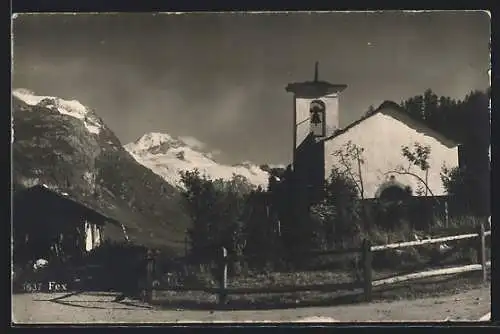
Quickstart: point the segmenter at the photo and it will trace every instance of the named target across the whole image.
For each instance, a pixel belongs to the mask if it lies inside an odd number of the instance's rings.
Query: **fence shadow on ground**
[[[95,293],[90,293],[86,291],[72,291],[60,296],[54,298],[42,299],[35,299],[32,301],[39,302],[51,302],[56,304],[78,308],[91,309],[121,310],[142,309],[151,309],[153,306],[145,305],[139,305],[132,302],[115,298],[112,300],[67,300],[67,298],[83,295],[83,296],[96,297],[118,297],[121,295],[118,293],[105,292]],[[105,306],[92,306],[87,304],[103,304],[105,303],[109,305]],[[109,304],[114,305],[110,307]]]
[[[48,300],[49,301],[61,305],[73,307],[77,308],[90,309],[113,310],[123,310],[146,309],[151,309],[151,307],[144,306],[122,301],[120,302],[112,302],[118,305],[110,307],[109,306],[103,307],[104,306],[99,306],[81,305],[86,301],[72,301],[52,300]],[[92,303],[112,303],[109,301],[101,301],[103,302],[96,301],[92,301]]]

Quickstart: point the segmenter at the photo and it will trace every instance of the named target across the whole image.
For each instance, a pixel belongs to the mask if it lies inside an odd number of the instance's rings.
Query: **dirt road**
[[[122,323],[146,323],[225,322],[242,322],[249,321],[272,322],[288,322],[316,316],[316,321],[326,321],[325,317],[344,322],[387,321],[442,321],[446,319],[453,321],[476,321],[490,311],[491,307],[490,287],[486,286],[481,288],[475,289],[449,296],[402,301],[386,302],[375,302],[367,304],[327,307],[316,307],[280,310],[250,311],[205,311],[183,310],[164,310],[152,308],[134,301],[126,300],[119,302],[114,301],[116,294],[106,293],[81,293],[73,295],[63,294],[42,294],[44,293],[14,295],[12,302],[12,319],[14,323]]]

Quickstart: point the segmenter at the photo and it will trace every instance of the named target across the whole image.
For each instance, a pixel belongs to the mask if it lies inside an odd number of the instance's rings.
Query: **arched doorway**
[[[402,200],[406,199],[410,196],[412,196],[412,191],[411,187],[404,184],[396,180],[395,176],[391,175],[388,181],[386,181],[380,185],[375,194],[375,197],[384,201],[389,201]]]
[[[412,195],[411,188],[396,180],[394,176],[391,176],[389,180],[383,183],[379,188],[376,194],[378,201],[378,206],[377,225],[390,229],[397,228],[409,219],[408,214],[407,206]]]
[[[398,185],[392,185],[387,187],[380,193],[379,198],[380,201],[389,202],[398,202],[406,200],[411,194],[407,189],[402,187]]]

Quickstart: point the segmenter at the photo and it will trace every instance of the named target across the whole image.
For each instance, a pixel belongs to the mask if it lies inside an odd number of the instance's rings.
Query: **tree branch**
[[[364,186],[361,169],[361,159],[359,151],[359,149],[357,149],[356,152],[357,153],[356,156],[358,166],[358,170],[360,187],[361,198],[364,199]]]
[[[414,177],[418,179],[426,188],[432,197],[436,197],[435,196],[432,191],[424,180],[419,176],[418,175],[408,171],[402,171],[392,170],[385,173],[383,174],[385,175],[393,173],[401,175],[409,175]],[[436,200],[435,199],[436,203],[440,203]]]
[[[348,176],[351,178],[359,192],[360,192],[360,195],[363,199],[363,193],[361,188],[353,174],[351,168],[350,164],[347,163],[344,156],[342,153],[343,152],[337,152],[340,157],[341,161],[341,163],[345,169],[345,172],[347,172]]]

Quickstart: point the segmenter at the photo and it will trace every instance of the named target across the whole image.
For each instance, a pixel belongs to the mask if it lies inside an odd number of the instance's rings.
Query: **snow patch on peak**
[[[175,140],[170,135],[163,133],[155,132],[151,132],[144,135],[132,143],[126,144],[125,147],[128,150],[132,150],[137,153],[142,151],[146,151],[152,148],[158,147],[165,143],[169,143]]]
[[[13,95],[24,102],[29,105],[36,105],[44,99],[47,98],[51,98],[53,97],[43,96],[38,96],[34,94],[34,92],[24,88],[20,88],[18,89],[14,89],[12,93]]]
[[[285,169],[286,167],[286,165],[284,164],[268,164],[269,169],[270,168]]]
[[[82,120],[88,131],[94,134],[99,134],[103,126],[103,125],[99,119],[90,113],[88,108],[76,100],[65,100],[57,97],[49,96],[40,96],[27,89],[21,88],[17,89],[14,89],[12,95],[27,104],[33,106],[38,106],[52,109],[57,111],[61,114],[67,115]]]
[[[243,162],[233,165],[235,167],[244,167],[249,168],[255,165],[252,162],[248,161],[243,161]]]

